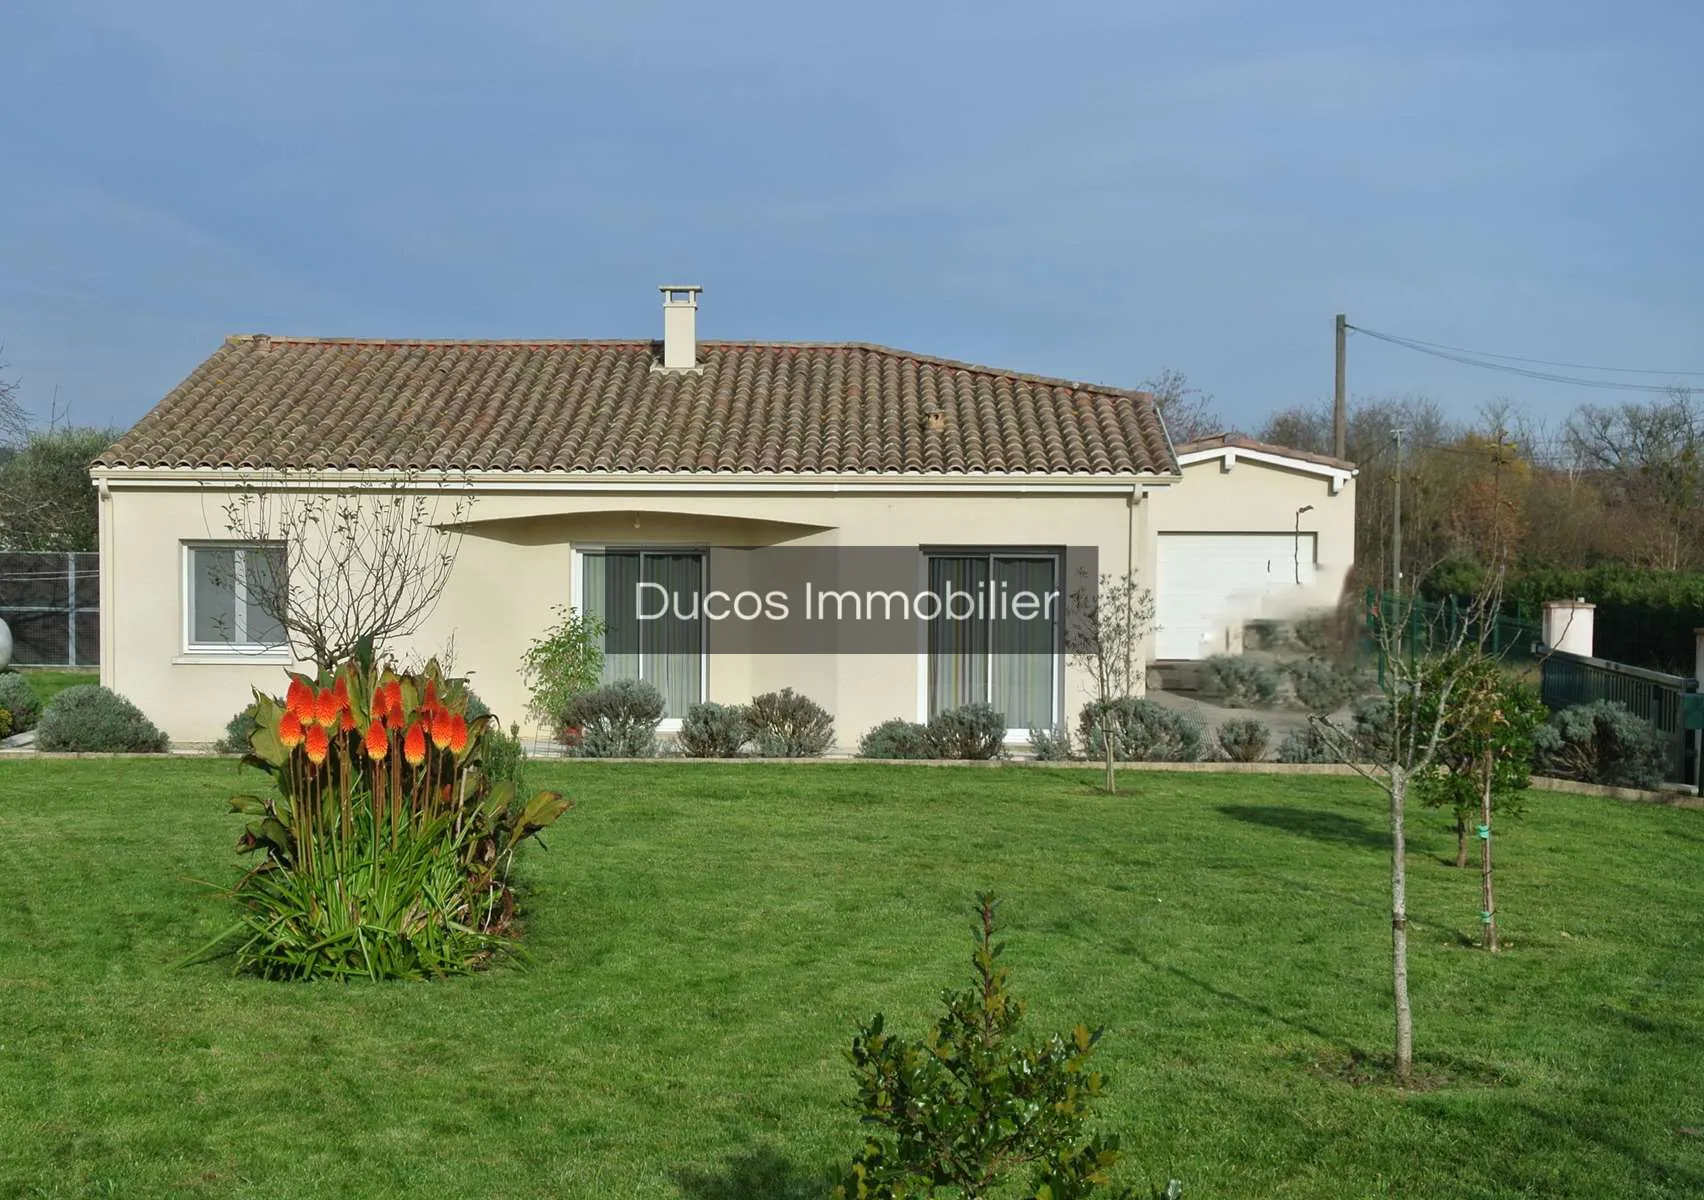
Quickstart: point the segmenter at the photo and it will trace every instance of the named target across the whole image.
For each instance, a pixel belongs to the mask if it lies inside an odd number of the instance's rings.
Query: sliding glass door
[[[968,703],[987,703],[1004,714],[1008,730],[1051,729],[1058,724],[1060,624],[1057,559],[1056,555],[945,552],[928,556],[928,591],[940,600],[943,609],[927,622],[929,715]]]
[[[704,630],[699,599],[704,583],[704,555],[696,551],[653,551],[604,549],[581,552],[582,612],[603,622],[603,680],[642,679],[656,686],[665,699],[665,719],[676,720],[704,697]]]

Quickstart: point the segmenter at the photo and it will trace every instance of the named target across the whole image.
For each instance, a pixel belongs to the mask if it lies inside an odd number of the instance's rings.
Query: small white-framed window
[[[285,546],[280,542],[196,542],[184,544],[184,634],[187,653],[286,654],[288,638],[275,613],[286,585]]]

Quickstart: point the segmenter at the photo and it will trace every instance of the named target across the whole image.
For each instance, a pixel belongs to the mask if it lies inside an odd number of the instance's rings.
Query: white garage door
[[[1314,583],[1315,535],[1304,531],[1299,540],[1291,533],[1159,534],[1155,592],[1157,624],[1156,657],[1160,659],[1197,659],[1226,651],[1226,630],[1239,627],[1242,622],[1278,612],[1282,606],[1269,602],[1295,593],[1298,567],[1302,586]]]

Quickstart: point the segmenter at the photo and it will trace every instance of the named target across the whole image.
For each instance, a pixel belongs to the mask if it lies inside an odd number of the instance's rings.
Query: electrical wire
[[[1675,376],[1704,376],[1704,371],[1664,371],[1635,368],[1592,367],[1463,350],[1351,325],[1348,329],[1368,337],[1433,357],[1481,369],[1501,372],[1543,381],[1589,388],[1663,394],[1673,392],[1677,385],[1627,382],[1584,378],[1512,365],[1514,361],[1566,367],[1570,369]],[[1503,363],[1492,359],[1507,359]]]

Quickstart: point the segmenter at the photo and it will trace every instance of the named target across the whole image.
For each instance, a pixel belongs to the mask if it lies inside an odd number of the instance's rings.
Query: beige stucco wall
[[[1241,462],[1228,474],[1216,462],[1187,467],[1181,486],[1122,484],[1086,494],[1054,494],[1039,488],[1003,495],[943,484],[898,493],[825,488],[740,493],[691,490],[643,494],[626,489],[552,491],[546,485],[479,494],[454,570],[435,610],[414,636],[389,647],[403,661],[454,649],[454,666],[505,721],[517,720],[534,736],[519,670],[523,650],[551,622],[553,605],[574,603],[574,545],[710,546],[712,578],[718,573],[718,548],[776,545],[1096,546],[1103,573],[1132,569],[1150,585],[1159,531],[1289,530],[1295,508],[1311,502],[1304,526],[1318,529],[1323,598],[1341,586],[1353,546],[1353,481],[1333,496],[1325,479]],[[282,661],[184,652],[184,542],[228,536],[221,509],[228,493],[209,485],[143,486],[114,475],[101,506],[103,683],[130,697],[177,742],[211,742],[248,698],[250,686],[281,692]],[[849,749],[866,729],[888,718],[919,719],[921,665],[917,655],[711,655],[707,679],[708,698],[730,704],[789,685],[834,712],[839,743]],[[1067,664],[1061,708],[1070,720],[1089,696],[1085,681]]]
[[[1097,546],[1102,571],[1121,572],[1151,544],[1147,514],[1152,494],[1126,484],[1087,495],[793,493],[636,495],[619,493],[518,491],[479,495],[451,577],[435,610],[414,636],[389,647],[400,660],[437,653],[454,643],[454,663],[496,713],[537,735],[525,712],[527,694],[518,670],[525,646],[551,623],[554,605],[574,603],[574,545],[709,546],[714,577],[719,546],[800,545]],[[184,541],[226,536],[220,491],[210,487],[129,487],[114,479],[102,508],[103,683],[129,696],[178,742],[213,741],[255,686],[279,692],[283,661],[184,652]],[[709,699],[732,704],[787,685],[802,691],[835,713],[838,741],[848,749],[867,728],[893,717],[919,719],[921,667],[917,655],[711,655],[706,679]],[[1073,715],[1088,696],[1082,680],[1067,666],[1062,709]]]
[[[1278,591],[1262,597],[1257,609],[1240,615],[1250,619],[1261,617],[1289,618],[1336,606],[1353,563],[1354,547],[1355,478],[1344,478],[1335,492],[1332,480],[1312,469],[1291,468],[1254,460],[1243,453],[1228,464],[1222,456],[1184,465],[1182,483],[1151,495],[1149,528],[1153,536],[1164,533],[1293,532],[1298,508],[1313,506],[1299,517],[1304,546],[1312,543],[1316,554],[1313,584],[1291,591]],[[1142,560],[1157,566],[1157,548],[1150,544]],[[1232,632],[1233,650],[1239,631]]]

